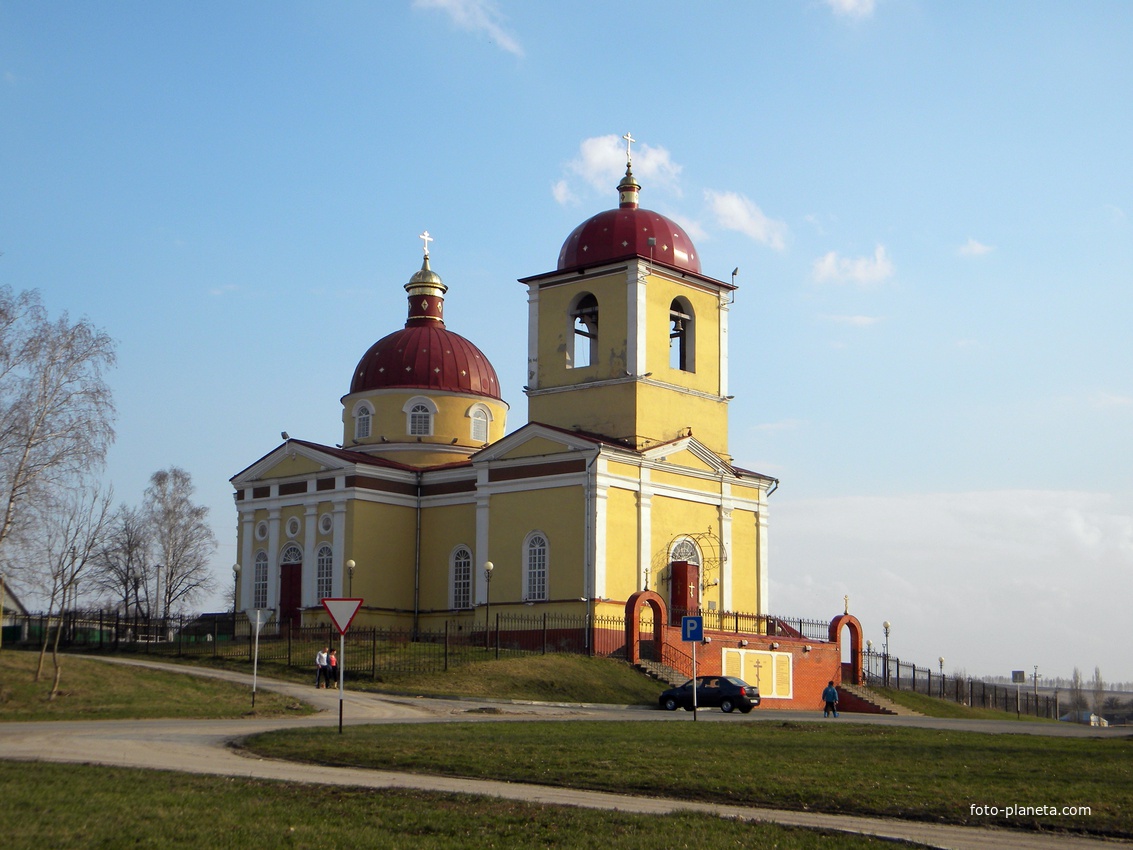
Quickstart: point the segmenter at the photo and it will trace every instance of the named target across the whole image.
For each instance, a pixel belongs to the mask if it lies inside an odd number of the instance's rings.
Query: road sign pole
[[[345,634],[358,610],[361,606],[364,600],[360,598],[325,598],[323,604],[325,609],[340,632],[340,646],[338,663],[339,733],[342,734],[343,723],[344,677],[345,655]]]
[[[692,642],[692,675],[693,697],[693,713],[694,723],[697,719],[697,709],[698,705],[697,694],[697,641]]]
[[[342,734],[343,724],[344,675],[345,649],[345,632],[340,633],[340,646],[338,666],[339,682],[338,681],[339,717],[339,733]]]

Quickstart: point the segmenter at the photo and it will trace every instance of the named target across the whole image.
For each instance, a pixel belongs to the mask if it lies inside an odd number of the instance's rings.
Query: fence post
[[[500,636],[499,632],[500,624],[500,616],[498,611],[497,613],[495,627],[495,657],[498,661],[500,653]]]
[[[446,618],[444,632],[444,671],[447,672],[449,665],[449,622]]]
[[[542,654],[546,656],[547,650],[548,635],[547,618],[547,612],[544,611],[542,617]]]

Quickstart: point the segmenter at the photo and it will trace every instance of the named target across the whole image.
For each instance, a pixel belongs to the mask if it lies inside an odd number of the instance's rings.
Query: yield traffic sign
[[[324,606],[341,635],[345,634],[351,622],[364,600],[360,598],[326,598],[322,600]]]

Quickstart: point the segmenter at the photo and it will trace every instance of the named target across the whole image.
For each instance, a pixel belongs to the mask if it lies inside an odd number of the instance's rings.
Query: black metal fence
[[[353,627],[344,635],[344,671],[348,677],[378,679],[385,673],[439,673],[453,666],[482,659],[553,653],[587,654],[626,659],[624,618],[547,614],[526,616],[497,613],[490,628],[468,620],[454,620],[432,630]],[[203,658],[212,657],[251,661],[256,650],[255,634],[247,619],[229,614],[157,619],[132,618],[109,612],[91,611],[9,618],[3,641],[32,647],[56,641],[70,651],[129,652],[161,657]],[[304,626],[270,623],[261,629],[258,644],[258,660],[314,670],[316,653],[324,647],[338,648],[341,637],[331,625]]]
[[[800,638],[820,642],[829,641],[829,623],[815,620],[700,609],[681,609],[675,608],[670,610],[670,623],[678,626],[682,617],[688,615],[699,616],[703,618],[704,629],[712,631]]]
[[[970,707],[1001,710],[1006,713],[1056,719],[1060,717],[1058,694],[1037,694],[1025,687],[984,682],[971,678],[948,676],[940,669],[935,672],[930,668],[903,661],[894,656],[868,650],[862,653],[863,671],[867,685],[911,691],[950,701]]]

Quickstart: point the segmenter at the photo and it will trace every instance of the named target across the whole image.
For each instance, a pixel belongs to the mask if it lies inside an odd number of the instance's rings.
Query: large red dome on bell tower
[[[701,270],[699,256],[689,236],[679,225],[659,213],[641,208],[638,202],[640,188],[628,163],[626,173],[618,187],[620,199],[619,207],[599,213],[577,226],[567,238],[560,251],[557,267],[560,271],[597,265],[602,263],[636,257],[647,258],[656,263],[700,274]]]

